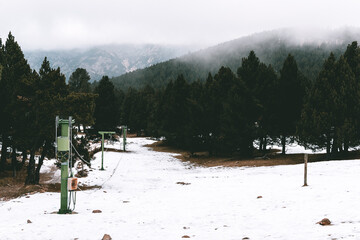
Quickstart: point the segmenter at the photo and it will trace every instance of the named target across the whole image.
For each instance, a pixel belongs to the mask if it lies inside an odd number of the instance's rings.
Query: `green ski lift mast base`
[[[72,124],[76,121],[73,121],[71,115],[68,120],[64,119],[60,119],[56,115],[56,144],[55,146],[56,158],[59,158],[61,162],[61,191],[60,208],[58,212],[60,214],[64,214],[73,212],[69,209],[68,200],[68,189],[69,167],[69,162],[71,154],[71,150],[70,145],[72,138]],[[60,128],[60,134],[58,137],[58,128]]]
[[[104,134],[115,134],[115,132],[109,131],[99,131],[98,133],[102,135],[102,154],[101,169],[99,170],[105,170],[103,166],[104,146]]]

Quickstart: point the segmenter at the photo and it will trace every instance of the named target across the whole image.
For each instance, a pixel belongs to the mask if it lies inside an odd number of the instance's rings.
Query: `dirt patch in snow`
[[[209,156],[207,152],[198,152],[192,155],[190,152],[165,145],[162,141],[151,144],[145,146],[150,147],[155,151],[164,152],[175,153],[180,154],[175,157],[185,162],[190,162],[201,166],[212,167],[220,166],[227,167],[246,167],[244,166],[252,167],[269,166],[284,165],[288,165],[304,163],[304,154],[289,154],[283,155],[279,153],[273,152],[269,153],[263,157],[255,158],[249,159],[251,158],[221,157]],[[341,154],[332,158],[334,160],[338,160],[355,159],[360,158],[360,154],[357,150],[353,152],[350,152],[345,155]],[[327,161],[327,157],[326,154],[308,154],[308,162],[312,162]]]
[[[55,165],[50,172],[40,174],[40,185],[24,185],[27,174],[27,166],[24,166],[21,170],[16,172],[16,176],[14,179],[12,171],[5,171],[0,173],[0,201],[6,201],[17,198],[25,195],[28,199],[32,195],[36,193],[53,192],[60,192],[61,187],[60,183],[47,183],[53,176],[56,169]],[[97,189],[101,186],[85,186],[87,185],[79,187],[83,190]]]
[[[12,171],[6,171],[1,173],[0,176],[0,200],[8,200],[16,198],[21,196],[25,196],[29,197],[31,195],[35,193],[42,192],[46,192],[48,188],[44,185],[24,185],[27,174],[26,169],[26,167],[22,167],[24,168],[19,171],[17,171],[15,179],[12,175]]]

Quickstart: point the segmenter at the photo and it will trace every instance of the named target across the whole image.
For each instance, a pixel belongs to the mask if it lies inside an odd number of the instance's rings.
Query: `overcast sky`
[[[207,46],[255,33],[280,28],[317,28],[332,29],[344,26],[360,27],[360,0],[299,0],[295,1],[289,0],[125,0],[12,0],[0,0],[0,38],[5,40],[10,30],[24,50],[37,49],[51,49],[85,47],[102,44],[117,43],[150,43],[173,44],[193,44]]]

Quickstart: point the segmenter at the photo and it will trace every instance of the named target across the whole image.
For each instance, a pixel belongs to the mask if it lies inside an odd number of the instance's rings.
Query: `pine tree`
[[[347,62],[347,59],[343,56],[336,62],[333,54],[331,54],[324,64],[322,71],[320,72],[309,97],[308,97],[302,113],[302,121],[299,127],[303,141],[308,143],[308,146],[316,150],[326,148],[328,156],[340,152],[347,152],[350,146],[356,146],[359,142],[359,123],[358,116],[360,112],[359,106],[360,102],[359,82],[357,82],[350,66]],[[349,47],[347,51],[349,54]]]
[[[347,46],[347,48],[344,54],[344,57],[351,69],[357,79],[357,81],[360,81],[360,49],[356,41],[353,42]]]
[[[333,147],[335,152],[337,151],[336,148],[342,151],[348,152],[349,146],[353,146],[357,145],[359,137],[358,136],[359,122],[358,117],[360,113],[359,108],[360,101],[359,82],[356,83],[355,76],[345,58],[342,55],[336,65],[336,89],[338,89],[337,96],[335,96],[335,106],[337,110],[338,121],[339,125],[334,129],[336,138],[334,139],[335,145]]]
[[[277,98],[278,78],[274,70],[271,65],[267,66],[265,64],[261,63],[259,67],[259,83],[256,89],[256,95],[252,95],[257,99],[255,103],[257,107],[258,113],[256,120],[257,126],[257,136],[260,140],[259,150],[265,151],[268,142],[273,139],[276,139],[277,128],[277,124],[279,120],[275,110],[277,108],[277,104],[276,100]]]
[[[7,153],[6,149],[11,143],[13,151],[12,165],[14,170],[16,162],[15,156],[18,143],[19,130],[24,124],[26,111],[22,109],[28,105],[27,100],[30,99],[33,92],[30,86],[32,85],[31,71],[30,67],[25,59],[22,50],[11,33],[10,31],[4,47],[1,47],[2,51],[1,50],[2,66],[3,66],[1,83],[0,84],[1,91],[2,118],[1,116],[2,136],[3,142],[2,147],[0,165],[0,170],[5,168]],[[12,142],[8,141],[10,136],[12,137]]]
[[[223,154],[230,154],[237,153],[243,156],[252,156],[253,150],[253,143],[255,136],[255,126],[253,113],[256,107],[254,103],[254,98],[241,79],[236,79],[233,86],[231,87],[223,104],[223,113],[221,119],[221,123],[223,140],[222,144],[224,148],[223,150]]]
[[[284,63],[282,68],[280,72],[280,76],[278,92],[279,93],[278,98],[279,110],[278,114],[279,120],[278,124],[279,133],[278,133],[281,137],[282,150],[282,154],[285,154],[285,147],[287,142],[287,138],[294,136],[296,132],[296,128],[297,124],[300,119],[301,112],[303,104],[303,99],[305,94],[305,90],[304,83],[301,81],[303,80],[298,69],[297,64],[293,56],[289,54]]]
[[[248,89],[254,93],[256,96],[256,91],[261,83],[259,78],[259,74],[260,62],[254,51],[251,51],[248,57],[242,59],[242,63],[241,67],[239,67],[237,71],[238,77],[240,77],[244,82]]]
[[[91,91],[90,82],[90,76],[86,69],[81,68],[77,68],[71,75],[69,79],[69,88],[70,92],[77,92],[88,93]]]
[[[161,111],[160,113],[163,117],[161,125],[161,128],[166,139],[169,143],[179,147],[184,147],[186,144],[186,140],[189,135],[191,135],[189,128],[189,106],[188,102],[189,94],[189,86],[182,75],[179,75],[174,83],[170,82],[167,86],[165,90],[163,98],[161,102]]]
[[[95,89],[95,93],[99,95],[95,102],[95,111],[94,115],[95,119],[95,128],[98,130],[107,130],[105,131],[115,130],[118,120],[115,118],[118,116],[116,104],[116,100],[114,90],[114,86],[109,80],[108,76],[103,76],[98,85]]]
[[[331,150],[331,143],[333,142],[334,134],[334,130],[340,116],[338,112],[339,108],[336,104],[335,100],[339,97],[338,93],[338,89],[336,89],[336,60],[334,54],[331,53],[329,57],[325,62],[322,69],[319,74],[309,95],[307,98],[302,111],[301,122],[299,126],[299,132],[302,140],[305,144],[305,146],[313,149],[314,150],[319,150],[325,148],[329,157]]]
[[[254,51],[251,51],[248,57],[242,59],[242,65],[237,69],[238,77],[242,79],[249,90],[255,99],[257,107],[255,108],[257,112],[253,114],[254,119],[253,120],[257,124],[256,136],[260,141],[260,150],[266,150],[266,146],[269,136],[273,137],[275,133],[274,129],[277,121],[276,116],[273,110],[276,105],[275,98],[276,100],[276,88],[278,84],[278,80],[275,72],[271,66],[267,66],[259,61],[259,60],[256,56]]]
[[[60,68],[54,69],[50,67],[50,62],[45,57],[38,74],[35,78],[34,88],[36,89],[36,93],[32,103],[32,114],[30,114],[31,121],[28,121],[32,124],[27,128],[31,131],[32,139],[32,143],[29,148],[30,152],[30,156],[28,168],[28,172],[26,180],[26,184],[38,184],[40,177],[40,171],[44,158],[51,155],[51,150],[53,147],[53,140],[55,137],[54,130],[54,120],[57,115],[61,116],[65,116],[68,109],[66,109],[66,97],[68,94],[68,86],[66,85],[65,76],[60,72]],[[41,148],[41,154],[38,165],[35,168],[35,152]]]

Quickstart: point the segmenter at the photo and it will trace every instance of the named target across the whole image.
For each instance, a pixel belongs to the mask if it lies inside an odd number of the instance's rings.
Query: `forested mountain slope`
[[[205,80],[209,72],[215,74],[221,66],[226,66],[231,68],[234,73],[241,64],[242,58],[246,57],[252,49],[254,50],[259,59],[266,64],[271,64],[276,71],[278,72],[289,53],[295,56],[300,71],[310,80],[314,80],[320,70],[325,60],[332,51],[336,57],[343,53],[347,45],[353,41],[360,39],[360,31],[357,29],[340,29],[335,31],[321,32],[317,32],[309,36],[304,33],[292,30],[287,29],[283,30],[276,30],[268,32],[264,32],[241,38],[231,41],[174,59],[145,68],[128,73],[112,79],[115,86],[125,90],[129,87],[141,88],[147,85],[157,88],[164,87],[171,80],[175,80],[179,74],[183,74],[188,81]]]

